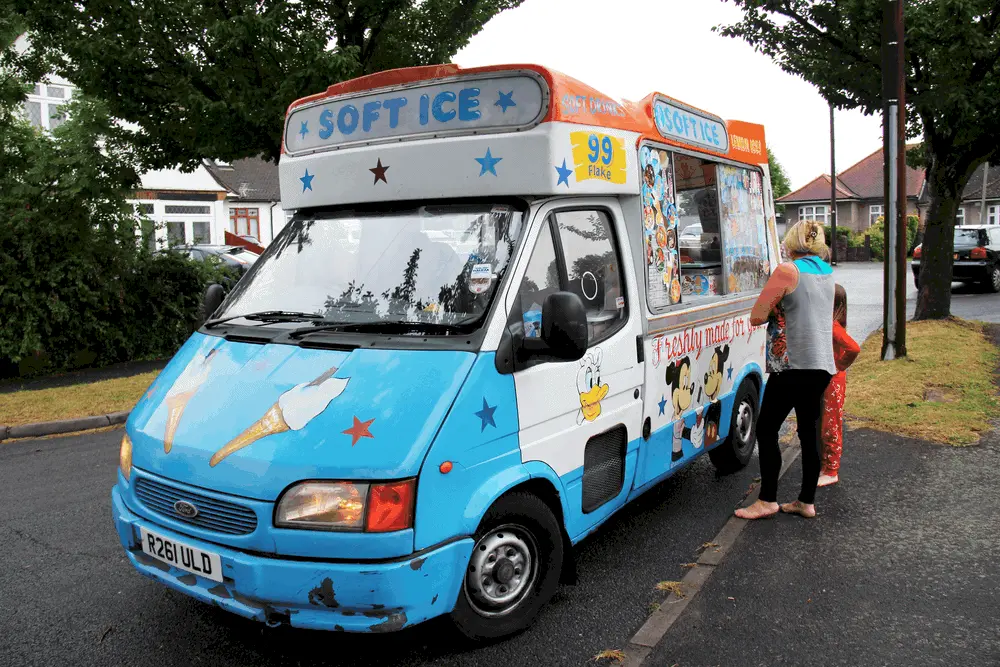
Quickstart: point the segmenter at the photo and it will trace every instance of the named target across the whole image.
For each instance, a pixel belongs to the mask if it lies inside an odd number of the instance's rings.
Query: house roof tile
[[[280,201],[280,190],[277,164],[256,157],[233,161],[230,166],[223,166],[212,160],[206,160],[205,167],[218,182],[231,193],[236,201]]]
[[[829,201],[831,180],[829,175],[823,174],[801,188],[778,199],[777,203],[787,203],[821,201]],[[838,178],[837,187],[838,198],[847,199],[857,199],[858,195],[846,186],[842,180]]]
[[[882,149],[879,149],[837,175],[839,197],[842,191],[846,193],[844,199],[883,199],[883,168]],[[803,187],[779,199],[778,203],[790,203],[804,201],[815,201],[829,199],[830,176],[822,175]],[[906,166],[906,197],[919,197],[924,184],[925,172],[921,169],[916,169]],[[997,170],[998,190],[1000,190],[1000,169]],[[907,149],[915,147],[911,145]]]

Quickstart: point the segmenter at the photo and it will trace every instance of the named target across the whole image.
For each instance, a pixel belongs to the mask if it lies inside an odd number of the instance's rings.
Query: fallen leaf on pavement
[[[703,543],[702,548],[705,549],[712,547],[717,547],[720,545],[719,544],[712,542],[707,542]]]
[[[698,564],[695,562],[691,562],[689,563],[685,563],[681,565],[681,567],[686,568],[693,568],[697,567]]]
[[[679,581],[661,581],[656,586],[656,590],[672,593],[681,598],[687,597],[683,590],[683,584]]]
[[[598,662],[613,662],[617,664],[623,664],[625,657],[625,652],[617,648],[612,650],[606,650],[602,651],[593,657],[591,661]]]

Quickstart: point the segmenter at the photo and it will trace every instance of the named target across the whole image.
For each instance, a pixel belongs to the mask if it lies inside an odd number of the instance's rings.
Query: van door
[[[635,470],[642,415],[640,388],[644,379],[638,351],[641,312],[621,209],[616,199],[576,199],[551,203],[540,208],[535,217],[536,238],[518,289],[507,298],[512,326],[523,325],[525,337],[540,336],[541,307],[547,294],[560,290],[574,292],[582,299],[588,316],[589,346],[584,358],[576,362],[531,361],[514,373],[522,462],[541,461],[551,467],[561,479],[570,515],[565,517],[569,537],[575,541],[626,501]]]

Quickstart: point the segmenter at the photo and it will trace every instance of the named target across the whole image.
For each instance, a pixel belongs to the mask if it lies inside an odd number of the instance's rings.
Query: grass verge
[[[129,377],[104,380],[90,383],[36,390],[0,394],[0,422],[12,426],[65,419],[100,415],[132,409],[159,373],[154,371]]]
[[[942,321],[920,321],[907,324],[907,357],[889,362],[880,361],[881,335],[872,335],[863,346],[861,355],[848,372],[845,414],[853,425],[860,426],[943,444],[962,446],[978,443],[981,434],[989,429],[1000,408],[994,377],[1000,355],[997,348],[987,339],[982,323],[953,319]]]

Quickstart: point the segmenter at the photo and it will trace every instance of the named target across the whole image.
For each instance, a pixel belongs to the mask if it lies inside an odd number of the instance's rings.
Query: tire
[[[916,272],[913,275],[914,286],[918,289],[919,289],[919,276]]]
[[[991,293],[996,293],[1000,292],[1000,265],[996,265],[992,267],[991,274],[983,284],[984,290]]]
[[[756,442],[756,424],[759,411],[759,395],[751,380],[744,380],[736,394],[733,405],[729,435],[721,444],[709,451],[710,460],[720,473],[727,474],[743,469],[750,461]]]
[[[564,556],[564,543],[560,525],[555,515],[546,503],[531,493],[514,491],[498,499],[486,513],[475,535],[475,544],[451,620],[457,631],[467,638],[476,641],[499,639],[522,631],[530,625],[539,611],[553,596],[559,584]],[[510,589],[512,583],[523,588],[519,591]],[[490,571],[490,576],[481,576],[484,571]],[[481,583],[489,580],[488,587]]]

